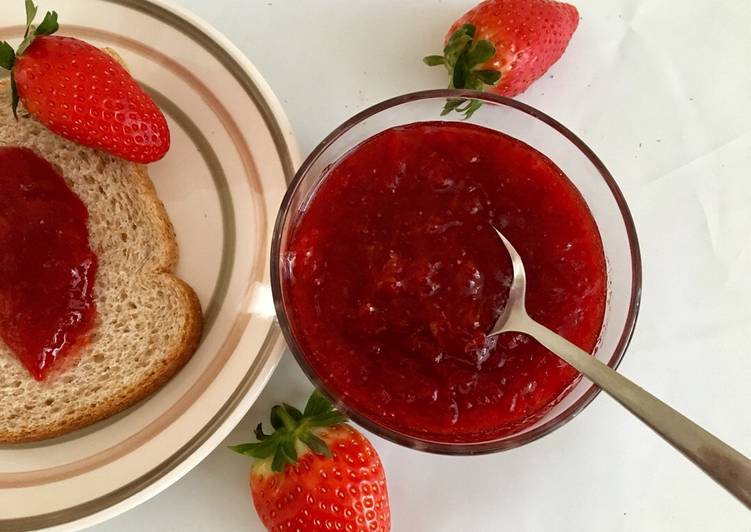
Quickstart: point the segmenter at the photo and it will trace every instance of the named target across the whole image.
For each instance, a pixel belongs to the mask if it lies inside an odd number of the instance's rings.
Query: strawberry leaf
[[[311,395],[306,404],[304,411],[304,417],[311,417],[332,411],[334,409],[330,402],[325,398],[321,392],[316,389]]]
[[[24,39],[29,36],[31,25],[37,14],[38,7],[31,0],[25,0],[26,24],[26,29],[24,35]]]
[[[442,111],[441,116],[445,116],[453,111],[458,107],[463,104],[465,100],[460,98],[452,98],[447,100],[445,105]]]
[[[495,54],[496,50],[492,42],[485,40],[480,40],[475,45],[467,54],[467,62],[473,67],[489,61]]]
[[[469,24],[465,24],[458,29],[449,39],[444,49],[445,63],[451,74],[460,57],[464,56],[471,46],[474,37],[475,27]]]
[[[282,417],[282,413],[283,407],[280,405],[276,405],[271,409],[270,419],[272,426],[276,431],[284,427],[284,422]]]
[[[456,30],[454,34],[450,37],[446,47],[449,47],[464,39],[464,37],[468,37],[471,41],[474,37],[476,32],[476,26],[472,24],[465,23]]]
[[[312,433],[308,433],[301,436],[300,440],[307,446],[316,454],[328,457],[332,456],[331,450],[329,448],[323,440]]]
[[[271,469],[276,472],[282,472],[287,464],[294,464],[298,461],[297,444],[298,440],[308,447],[313,453],[329,457],[331,453],[323,439],[314,434],[314,429],[318,427],[328,427],[340,424],[346,421],[346,417],[335,409],[323,395],[316,390],[308,400],[304,412],[286,403],[275,405],[271,412],[271,423],[275,430],[271,435],[264,434],[261,423],[256,428],[254,432],[259,442],[233,446],[229,448],[243,455],[260,459],[271,459]]]
[[[308,422],[311,427],[324,427],[333,426],[347,421],[347,417],[335,410],[316,416],[309,419]]]
[[[10,80],[11,92],[11,99],[12,111],[15,119],[18,120],[17,110],[19,103],[20,99],[18,93],[17,86],[15,80],[15,75],[13,70],[11,70]]]
[[[284,410],[294,421],[299,422],[303,417],[303,413],[296,408],[286,403],[283,403]]]
[[[501,73],[497,71],[493,70],[480,70],[478,71],[474,71],[474,75],[481,80],[484,84],[493,86],[499,82],[501,77]]]
[[[482,91],[485,84],[479,76],[477,76],[475,72],[470,72],[465,83],[465,88],[466,88],[478,91]]]
[[[276,447],[273,457],[272,464],[272,471],[278,472],[282,472],[286,463],[286,458],[282,444]]]
[[[475,99],[453,98],[448,99],[440,115],[444,116],[454,111],[464,114],[466,119],[470,118],[482,105],[481,101]]]
[[[58,31],[59,27],[58,20],[58,14],[54,11],[50,11],[52,12],[47,12],[41,24],[35,29],[34,34],[36,36],[47,35],[51,35]]]
[[[229,446],[231,450],[240,454],[246,454],[254,448],[258,446],[258,443],[247,443],[249,444],[244,444]]]
[[[277,446],[273,444],[273,442],[266,441],[262,442],[258,442],[232,446],[231,445],[230,449],[240,454],[251,457],[261,459],[267,458],[271,456],[276,452]]]
[[[441,66],[445,65],[445,60],[443,56],[437,55],[430,55],[432,56],[427,56],[423,58],[423,62],[428,66]]]
[[[466,102],[465,106],[457,107],[456,111],[464,114],[466,119],[470,118],[482,105],[480,101],[475,99],[471,99]]]
[[[284,445],[282,446],[286,460],[287,461],[292,464],[296,463],[298,458],[297,453],[295,446],[295,440],[291,438],[284,442]]]
[[[495,46],[491,41],[483,39],[475,40],[477,31],[475,26],[471,24],[463,24],[449,38],[446,43],[443,56],[433,55],[423,58],[423,62],[429,66],[444,65],[449,73],[450,77],[449,89],[468,89],[482,91],[487,86],[496,86],[501,78],[501,73],[494,70],[479,68],[494,57],[496,52]],[[454,111],[463,113],[466,119],[471,117],[481,106],[481,102],[475,99],[448,98],[440,116],[444,116]]]
[[[4,41],[0,42],[0,67],[7,70],[11,70],[14,66],[16,57],[15,52],[10,44]]]
[[[469,77],[469,69],[466,60],[466,56],[460,56],[455,63],[451,81],[450,88],[465,88],[467,85],[467,81]]]
[[[262,423],[259,423],[254,431],[254,433],[256,437],[259,441],[262,441],[267,439],[271,436],[264,434]]]

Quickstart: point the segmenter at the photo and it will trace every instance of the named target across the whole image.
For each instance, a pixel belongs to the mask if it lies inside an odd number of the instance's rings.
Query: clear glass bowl
[[[538,110],[517,101],[493,95],[465,91],[431,90],[403,95],[373,106],[348,120],[322,141],[302,165],[292,182],[284,199],[276,222],[271,253],[272,286],[278,320],[290,349],[309,378],[356,422],[374,433],[402,445],[430,452],[465,455],[502,451],[522,445],[549,433],[571,419],[592,401],[600,390],[585,379],[580,379],[564,398],[535,423],[513,434],[486,441],[470,443],[448,443],[419,438],[397,432],[362,414],[331,392],[307,360],[294,335],[286,312],[281,280],[283,262],[289,237],[312,194],[330,166],[363,141],[391,127],[424,121],[436,121],[447,97],[471,97],[482,101],[483,105],[468,121],[512,136],[530,145],[554,161],[576,186],[588,204],[600,231],[607,263],[608,297],[604,322],[594,355],[615,369],[622,358],[632,335],[638,312],[641,284],[641,266],[638,242],[632,217],[620,190],[605,166],[583,142],[561,124]],[[463,116],[456,112],[442,118],[446,121],[461,121]]]

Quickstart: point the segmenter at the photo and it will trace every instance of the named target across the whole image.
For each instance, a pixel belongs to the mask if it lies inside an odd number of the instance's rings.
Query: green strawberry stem
[[[332,426],[346,422],[347,418],[332,406],[330,402],[316,389],[308,400],[303,412],[285,403],[272,407],[270,419],[274,431],[271,435],[264,433],[262,423],[259,423],[254,432],[258,442],[231,446],[230,449],[240,454],[259,459],[266,459],[272,457],[272,472],[282,472],[287,464],[294,465],[297,461],[297,445],[298,441],[308,447],[313,453],[328,457],[332,454],[325,442],[314,433],[314,429]]]
[[[427,66],[444,66],[448,71],[450,78],[449,89],[468,89],[482,91],[487,86],[496,86],[500,80],[502,74],[496,70],[478,69],[478,67],[489,60],[495,55],[496,49],[490,40],[475,40],[476,28],[473,24],[464,24],[451,35],[447,42],[442,55],[430,55],[422,59]],[[478,100],[459,98],[452,98],[447,101],[440,116],[444,116],[453,111],[463,113],[466,119],[470,118],[475,111],[480,108],[481,104]]]
[[[11,103],[14,115],[17,119],[17,110],[19,99],[13,69],[17,60],[28,48],[37,36],[48,35],[54,34],[59,28],[57,12],[53,11],[47,12],[41,23],[37,27],[33,26],[33,22],[37,15],[38,9],[32,0],[25,0],[26,22],[26,27],[23,40],[16,51],[13,47],[5,41],[0,42],[0,68],[11,71]]]

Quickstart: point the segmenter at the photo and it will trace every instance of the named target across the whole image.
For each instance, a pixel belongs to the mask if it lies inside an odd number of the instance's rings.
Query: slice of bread
[[[33,119],[20,106],[18,122],[14,119],[9,103],[9,82],[4,80],[0,82],[0,146],[28,147],[55,166],[71,188],[88,207],[90,244],[99,259],[95,290],[98,321],[88,345],[60,361],[43,382],[36,382],[0,338],[0,443],[38,440],[60,435],[96,422],[123,410],[157,390],[185,364],[197,347],[202,329],[202,315],[199,301],[191,287],[173,275],[177,260],[177,247],[174,232],[164,207],[157,196],[145,167],[70,142],[54,134]]]

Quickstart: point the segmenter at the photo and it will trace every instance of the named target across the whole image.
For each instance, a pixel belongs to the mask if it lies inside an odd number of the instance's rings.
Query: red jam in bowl
[[[63,179],[49,163],[28,149],[13,147],[0,147],[0,268],[0,338],[20,360],[36,380],[43,380],[60,359],[74,352],[85,343],[96,318],[93,292],[98,260],[89,245],[87,224],[88,212],[81,200],[72,192]]]
[[[602,244],[596,224],[581,195],[556,165],[532,147],[501,133],[470,124],[431,122],[396,127],[374,136],[348,153],[328,171],[294,227],[284,259],[283,292],[292,330],[308,363],[320,380],[350,408],[376,423],[403,434],[449,443],[486,441],[516,432],[537,420],[569,390],[579,374],[533,340],[517,333],[485,338],[506,303],[512,268],[506,251],[490,225],[495,225],[509,238],[525,262],[528,279],[527,307],[531,316],[591,353],[601,330],[606,300],[606,270]]]

